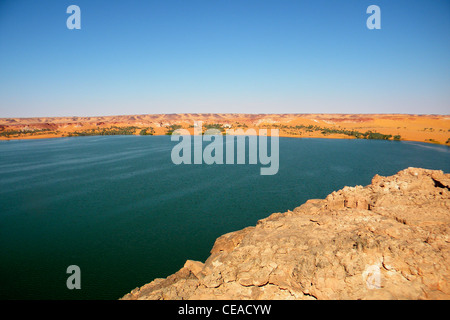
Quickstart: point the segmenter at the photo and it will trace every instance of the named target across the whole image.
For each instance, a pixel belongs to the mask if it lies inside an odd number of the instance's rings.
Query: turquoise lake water
[[[390,175],[410,166],[450,171],[450,152],[448,147],[414,142],[397,142],[389,141],[280,138],[280,165],[278,173],[272,176],[260,176],[261,165],[174,165],[171,160],[171,151],[176,142],[170,141],[170,136],[101,136],[0,142],[0,299],[116,299],[157,277],[165,277],[179,270],[187,259],[205,261],[217,236],[252,225],[274,212],[283,212],[295,208],[311,198],[323,198],[333,191],[345,186],[368,185],[375,174]],[[81,270],[81,290],[69,290],[66,286],[68,265],[78,265]]]

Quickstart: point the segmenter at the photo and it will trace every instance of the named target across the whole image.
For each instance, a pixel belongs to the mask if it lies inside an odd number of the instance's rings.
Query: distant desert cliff
[[[205,263],[188,260],[179,271],[165,279],[157,279],[125,295],[122,299],[450,299],[450,175],[441,171],[416,168],[407,168],[390,177],[375,176],[369,186],[346,187],[329,195],[324,199],[310,200],[291,211],[273,214],[259,221],[256,226],[223,235],[217,239]]]
[[[224,132],[228,129],[259,129],[268,128],[278,129],[281,137],[319,138],[405,140],[450,145],[450,115],[421,115],[399,114],[235,114],[192,113],[188,114],[154,114],[82,117],[5,118],[0,118],[0,140],[52,138],[74,136],[99,135],[162,135],[169,134],[179,127],[192,131],[194,121],[202,121],[205,127],[209,125]]]

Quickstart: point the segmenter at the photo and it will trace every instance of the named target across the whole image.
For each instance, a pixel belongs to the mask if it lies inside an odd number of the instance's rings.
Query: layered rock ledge
[[[407,168],[390,177],[375,176],[369,186],[346,187],[329,195],[324,199],[310,200],[291,211],[273,214],[259,221],[256,226],[223,235],[217,239],[205,263],[188,260],[179,271],[165,279],[157,279],[125,295],[122,299],[450,299],[450,174],[445,174],[441,171],[416,168]]]

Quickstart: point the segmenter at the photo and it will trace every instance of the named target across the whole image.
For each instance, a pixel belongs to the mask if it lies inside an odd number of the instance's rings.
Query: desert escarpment
[[[177,128],[183,128],[192,132],[194,121],[202,121],[206,129],[208,125],[219,129],[224,132],[228,129],[279,129],[280,136],[287,137],[314,138],[362,139],[407,140],[450,145],[450,116],[446,115],[377,114],[233,114],[192,113],[188,114],[154,114],[82,117],[5,118],[0,118],[0,140],[21,139],[31,139],[94,135],[162,135],[169,134]]]
[[[346,187],[329,195],[324,199],[312,199],[291,211],[283,213],[275,213],[259,221],[256,226],[223,235],[217,239],[205,263],[188,260],[179,271],[165,279],[157,279],[125,295],[122,299],[450,299],[450,175],[441,171],[416,168],[407,168],[390,177],[375,176],[369,186]]]

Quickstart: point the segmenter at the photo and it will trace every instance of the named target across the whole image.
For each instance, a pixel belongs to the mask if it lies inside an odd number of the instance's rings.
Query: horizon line
[[[342,115],[397,115],[420,116],[450,116],[450,114],[430,113],[328,113],[324,112],[312,113],[225,113],[215,113],[193,112],[188,112],[186,113],[145,113],[125,114],[103,115],[77,115],[55,116],[42,116],[20,117],[0,117],[1,120],[14,119],[29,119],[52,118],[67,118],[71,117],[82,118],[111,117],[130,116],[165,115]]]

